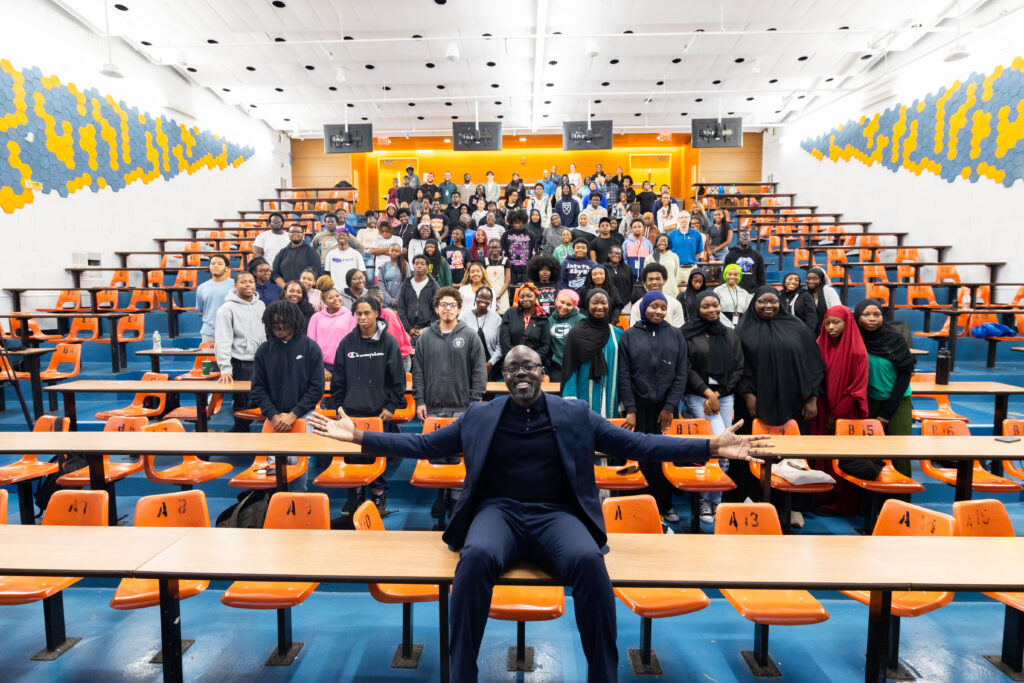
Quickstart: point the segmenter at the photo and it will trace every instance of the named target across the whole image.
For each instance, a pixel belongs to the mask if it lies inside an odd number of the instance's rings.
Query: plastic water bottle
[[[162,351],[161,343],[161,339],[160,335],[158,331],[154,331],[152,339],[153,350],[158,351]]]

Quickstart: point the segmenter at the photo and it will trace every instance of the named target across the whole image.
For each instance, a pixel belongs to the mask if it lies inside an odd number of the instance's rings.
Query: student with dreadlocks
[[[267,306],[262,319],[265,326],[267,340],[255,352],[251,394],[252,401],[276,432],[289,432],[296,419],[303,418],[315,409],[323,395],[325,381],[322,352],[317,343],[307,337],[303,314],[295,304],[285,300],[278,300]]]

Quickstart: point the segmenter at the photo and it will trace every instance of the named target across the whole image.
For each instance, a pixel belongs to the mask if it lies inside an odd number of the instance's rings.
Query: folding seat
[[[136,393],[130,405],[123,408],[118,408],[99,412],[94,415],[97,420],[105,421],[112,417],[140,417],[151,418],[156,417],[163,413],[166,405],[166,393],[140,392]],[[145,372],[139,381],[159,382],[168,380],[168,375],[163,373]],[[146,406],[147,401],[151,404]]]
[[[649,485],[644,476],[640,471],[638,462],[633,460],[627,460],[623,465],[612,465],[598,464],[594,465],[596,485],[599,489],[620,491],[637,490],[645,488]],[[619,427],[623,426],[624,418],[609,418],[609,422]]]
[[[771,477],[771,488],[783,493],[782,528],[788,533],[789,529],[792,504],[791,494],[808,493],[822,493],[833,488],[834,484],[828,483],[792,484],[774,472]],[[759,419],[755,419],[752,426],[752,434],[757,435],[765,434],[776,435],[800,435],[799,428],[795,420],[789,420],[784,425],[778,426],[769,425]],[[750,463],[750,470],[752,475],[759,479],[761,475],[761,468],[759,464]]]
[[[992,474],[983,468],[980,460],[975,460],[972,469],[972,491],[988,493],[1010,493],[1022,491],[1023,486],[1019,483],[1007,478]],[[966,422],[950,419],[948,420],[923,420],[920,433],[924,436],[970,436],[970,432]],[[955,487],[957,483],[957,468],[936,466],[930,459],[922,459],[920,463],[922,471],[928,476],[951,486]]]
[[[267,456],[257,456],[252,464],[245,470],[231,479],[228,484],[238,488],[263,490],[276,488],[276,476],[271,470],[282,463],[278,462],[271,463]],[[308,466],[308,456],[298,456],[296,465],[286,464],[286,478],[289,483],[306,473]],[[299,418],[294,421],[290,433],[306,433],[306,424],[304,419]],[[261,433],[274,433],[273,424],[268,420],[263,423]]]
[[[37,454],[25,454],[18,461],[0,468],[0,486],[17,485],[21,525],[31,525],[35,523],[35,511],[32,487],[32,481],[45,477],[58,471],[59,467],[56,462],[39,462]],[[37,419],[32,432],[69,431],[70,419],[45,415]],[[5,512],[6,510],[6,491],[4,491],[5,499]],[[6,513],[3,520],[6,524]]]
[[[438,500],[438,527],[444,529],[446,516],[452,505],[452,489],[461,488],[464,484],[466,472],[464,459],[460,458],[458,464],[436,464],[426,460],[417,460],[410,482],[413,487],[439,489]],[[454,422],[458,418],[446,418],[428,417],[423,424],[422,433],[427,434],[433,431],[444,427]]]
[[[191,491],[194,486],[214,480],[229,473],[234,467],[229,463],[204,461],[193,455],[182,455],[182,462],[162,470],[156,470],[156,456],[150,455],[143,455],[144,471],[148,479],[153,482],[180,486],[182,491]],[[156,432],[184,433],[185,429],[179,421],[172,419],[149,425],[143,431]]]
[[[735,489],[736,485],[722,469],[717,459],[711,458],[704,465],[692,466],[677,466],[671,462],[663,462],[662,469],[665,477],[675,488],[689,492],[691,496],[691,519],[690,529],[691,533],[701,533],[699,517],[699,493],[722,492]],[[666,435],[691,435],[712,436],[711,424],[705,419],[689,419],[677,418],[672,420]]]

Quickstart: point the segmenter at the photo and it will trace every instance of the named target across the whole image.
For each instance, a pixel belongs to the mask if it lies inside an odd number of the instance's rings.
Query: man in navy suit
[[[594,473],[594,455],[599,451],[614,457],[646,460],[703,462],[712,457],[757,461],[766,437],[737,437],[736,424],[717,438],[695,440],[634,433],[613,425],[581,402],[542,393],[543,367],[540,356],[526,346],[516,346],[505,357],[503,370],[509,395],[489,402],[472,403],[464,416],[450,425],[427,435],[361,432],[340,410],[336,421],[314,414],[308,418],[317,433],[340,440],[360,443],[365,455],[433,459],[463,454],[466,465],[465,487],[443,539],[453,551],[460,551],[451,598],[451,657],[453,680],[464,683],[477,680],[477,658],[489,612],[492,591],[498,576],[521,559],[533,561],[555,576],[564,577],[573,589],[574,611],[588,665],[588,681],[616,681],[617,674],[615,598],[603,558],[607,540]]]

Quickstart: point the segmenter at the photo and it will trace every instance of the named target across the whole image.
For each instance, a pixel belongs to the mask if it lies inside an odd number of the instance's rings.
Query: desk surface
[[[196,348],[168,348],[160,350],[148,349],[144,349],[135,351],[135,355],[139,356],[176,357],[174,356],[185,357],[214,356],[214,348],[208,348],[200,349]]]
[[[133,314],[129,312],[101,312],[97,313],[87,309],[83,309],[77,312],[60,313],[44,312],[22,312],[16,313],[0,314],[0,318],[25,319],[41,318],[52,319],[93,318],[122,318]]]
[[[911,382],[911,389],[913,394],[976,395],[982,394],[1001,395],[1024,395],[1024,387],[989,381],[952,381],[948,384],[943,385],[932,382],[916,382]]]
[[[251,391],[251,381],[235,381],[229,384],[221,384],[216,381],[202,380],[151,382],[138,380],[77,380],[46,387],[46,391],[60,392],[71,391],[78,393],[134,393],[139,392],[162,393],[247,393]],[[501,394],[509,393],[504,382],[487,382],[487,392]],[[548,393],[560,393],[560,383],[544,382],[541,389]],[[156,355],[141,350],[138,355]],[[214,355],[211,349],[206,353],[194,355]],[[411,391],[411,383],[407,383],[406,391]],[[325,390],[330,390],[328,385]]]
[[[0,573],[9,575],[50,576],[70,575],[75,576],[125,576],[188,533],[189,529],[179,528],[105,527],[40,526],[0,525],[0,548],[4,548],[0,562]]]
[[[0,453],[62,453],[179,456],[183,454],[202,455],[230,454],[235,455],[340,455],[360,452],[360,446],[306,433],[276,433],[184,432],[178,433],[152,432],[6,432],[0,442]]]
[[[999,442],[992,436],[857,436],[772,436],[773,452],[781,457],[865,459],[873,458],[940,459],[956,460],[984,458],[1011,459],[1024,459],[1024,441],[1009,443]]]
[[[41,356],[52,352],[56,350],[55,348],[45,348],[40,347],[36,348],[21,348],[8,350],[6,354],[10,356],[19,357],[24,357]],[[0,373],[0,379],[6,378],[5,374]]]

